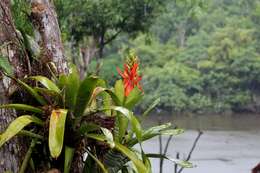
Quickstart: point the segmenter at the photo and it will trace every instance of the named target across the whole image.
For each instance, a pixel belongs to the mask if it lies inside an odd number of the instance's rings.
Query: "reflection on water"
[[[212,130],[260,130],[260,115],[252,114],[234,114],[212,115],[175,115],[169,116],[169,114],[162,114],[160,115],[152,115],[148,117],[145,121],[146,126],[155,125],[153,124],[158,124],[158,121],[165,122],[172,122],[172,124],[176,125],[179,127],[186,129],[191,129]]]

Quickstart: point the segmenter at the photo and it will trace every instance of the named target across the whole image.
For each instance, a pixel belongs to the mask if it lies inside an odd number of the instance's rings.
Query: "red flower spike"
[[[139,64],[137,62],[133,62],[135,63],[129,68],[130,67],[126,64],[124,64],[124,70],[122,73],[121,71],[118,67],[117,70],[119,74],[123,79],[125,95],[127,97],[134,88],[136,85],[139,89],[139,90],[143,91],[141,86],[139,82],[140,82],[142,78],[138,75],[137,71],[138,71]]]

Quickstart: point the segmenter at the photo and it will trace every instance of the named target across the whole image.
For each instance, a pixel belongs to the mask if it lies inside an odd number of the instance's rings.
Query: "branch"
[[[115,34],[105,41],[104,40],[104,45],[108,44],[109,43],[115,39],[122,31],[122,29],[119,29]],[[129,15],[125,17],[120,23],[121,27],[123,25],[125,25],[125,23],[127,20],[131,15]]]
[[[170,142],[172,139],[173,135],[172,135],[168,137],[166,144],[164,148],[163,156],[164,155],[168,154],[167,153]],[[163,163],[164,165],[163,161],[164,163],[164,158],[160,158],[160,169],[161,173],[163,172]]]
[[[115,39],[122,31],[123,30],[118,30],[115,34],[108,39],[104,41],[104,45],[108,44],[109,43]]]
[[[195,148],[196,148],[196,146],[200,138],[203,133],[202,131],[198,130],[198,134],[195,140],[189,153],[188,156],[185,161],[189,161]],[[180,173],[182,172],[184,168],[182,167],[183,168],[179,168],[181,169],[177,172]]]

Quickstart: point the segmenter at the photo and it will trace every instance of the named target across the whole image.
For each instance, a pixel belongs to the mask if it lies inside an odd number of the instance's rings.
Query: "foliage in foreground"
[[[28,137],[31,141],[30,145],[20,169],[20,173],[26,172],[30,169],[34,171],[45,170],[56,168],[65,173],[69,173],[72,165],[77,164],[75,158],[87,153],[87,157],[84,161],[84,173],[102,172],[106,173],[129,172],[147,173],[151,172],[151,166],[149,157],[164,158],[184,167],[192,167],[191,163],[163,156],[153,153],[145,153],[142,148],[142,142],[150,139],[158,135],[178,135],[184,132],[182,129],[174,128],[169,123],[149,128],[144,131],[139,120],[132,111],[137,102],[141,100],[143,93],[139,84],[141,78],[138,74],[138,68],[139,66],[136,55],[131,54],[128,62],[124,64],[124,72],[119,71],[124,80],[116,80],[114,88],[107,88],[105,81],[97,76],[90,75],[81,81],[76,67],[71,67],[71,72],[67,75],[61,75],[57,77],[54,74],[51,79],[43,76],[33,76],[20,80],[10,76],[22,89],[33,97],[32,104],[14,103],[0,106],[6,108],[16,109],[20,115],[8,127],[0,136],[0,147],[9,140],[17,135],[23,135]],[[158,99],[143,114],[142,119],[155,107]],[[140,150],[136,149],[135,145],[139,145]]]

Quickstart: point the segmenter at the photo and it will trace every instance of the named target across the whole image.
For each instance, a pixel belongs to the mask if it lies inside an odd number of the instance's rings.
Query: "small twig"
[[[160,155],[164,154],[163,153],[163,146],[162,139],[162,135],[161,134],[158,136],[159,140],[159,151]],[[164,173],[162,172],[163,170],[163,158],[162,157],[160,158],[159,169],[159,173]],[[162,119],[160,116],[158,119],[158,124],[161,125],[162,123]]]
[[[188,156],[185,161],[189,161],[195,148],[196,148],[196,146],[200,138],[203,133],[202,131],[198,130],[198,134],[195,140],[194,141],[194,142],[190,151],[188,155]],[[180,173],[182,172],[184,168],[182,167],[183,168],[179,168],[181,169],[177,172]]]
[[[164,148],[164,150],[163,155],[166,156],[167,154],[167,153],[169,146],[170,142],[172,139],[173,135],[172,135],[168,137],[166,144]],[[162,168],[161,169],[162,173],[163,171],[163,163],[164,165],[163,161],[164,163],[164,158],[161,158],[160,160],[160,164]]]
[[[162,154],[163,147],[162,144],[163,146],[162,141],[162,135],[159,135],[159,152],[161,156]],[[163,158],[160,158],[159,171],[159,173],[162,173],[163,169]]]
[[[174,173],[177,173],[178,171],[178,165],[176,163],[174,166]],[[179,157],[180,153],[178,152],[177,151],[176,158],[177,159],[181,158]]]

